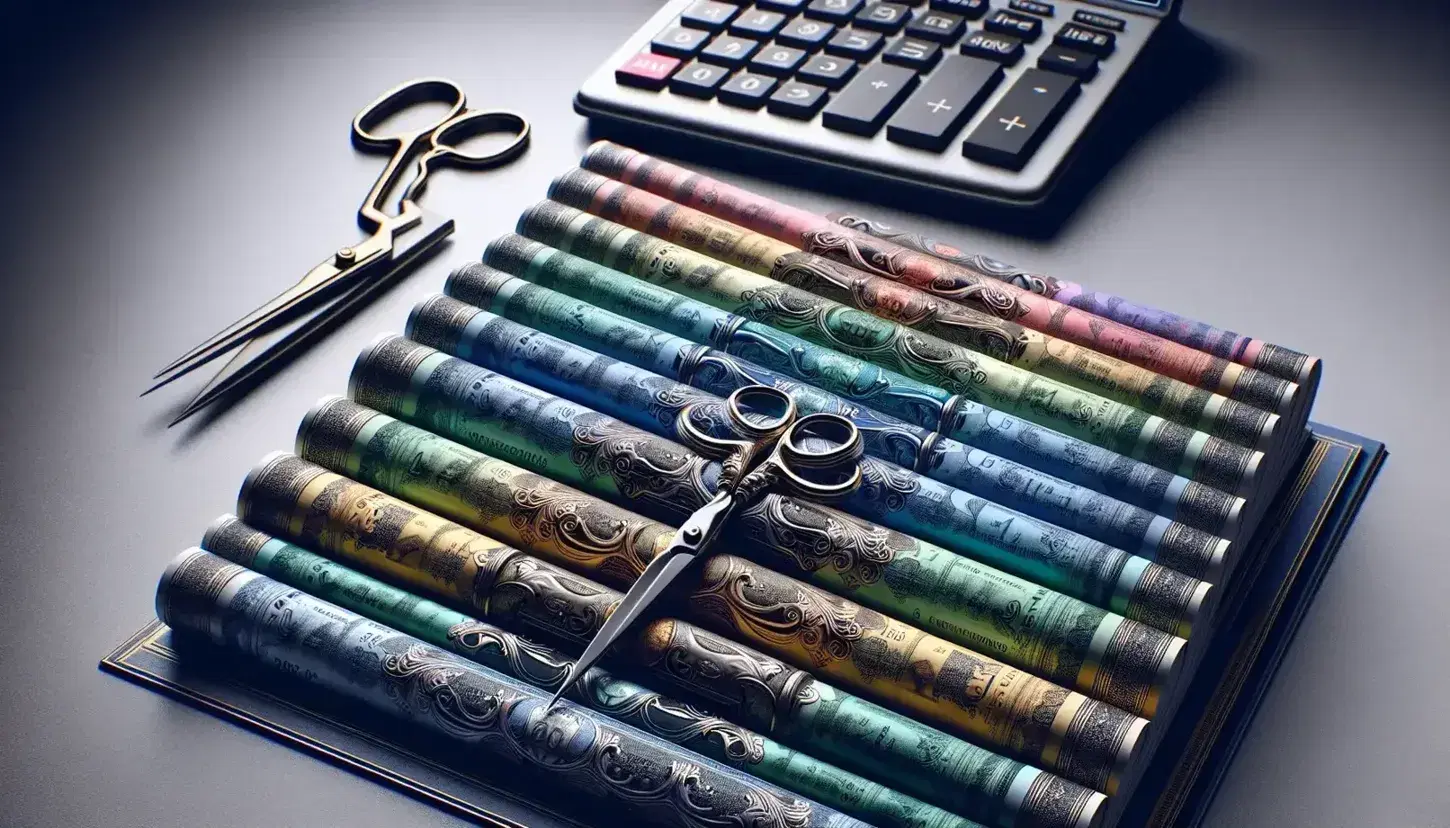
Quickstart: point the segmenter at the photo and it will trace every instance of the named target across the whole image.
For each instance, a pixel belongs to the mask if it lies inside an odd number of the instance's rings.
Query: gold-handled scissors
[[[384,93],[357,113],[351,125],[353,144],[364,151],[392,155],[358,211],[358,225],[371,235],[359,243],[343,247],[308,272],[299,282],[178,358],[155,375],[156,384],[143,393],[150,393],[234,349],[242,348],[173,420],[172,426],[255,377],[289,353],[323,332],[395,279],[408,266],[436,248],[454,230],[452,220],[423,209],[418,203],[432,167],[440,163],[475,169],[498,167],[515,159],[527,149],[531,126],[522,116],[505,110],[467,110],[464,92],[452,81],[439,78],[414,79]],[[379,135],[376,127],[391,117],[424,102],[444,105],[446,112],[421,128]],[[483,134],[510,135],[506,146],[491,152],[469,152],[459,147],[463,141]],[[397,216],[386,213],[384,207],[410,159],[416,158],[413,178],[403,190]]]
[[[698,427],[694,417],[702,402],[687,406],[678,414],[676,426],[683,442],[701,454],[722,460],[721,484],[714,498],[691,514],[677,530],[669,546],[648,565],[588,645],[550,701],[551,707],[662,594],[672,581],[715,540],[732,514],[770,488],[817,501],[838,500],[859,489],[862,477],[859,462],[863,452],[862,436],[853,422],[835,414],[814,414],[798,418],[795,403],[788,394],[770,386],[756,385],[739,388],[727,398],[726,412],[730,425],[741,438],[720,438]]]

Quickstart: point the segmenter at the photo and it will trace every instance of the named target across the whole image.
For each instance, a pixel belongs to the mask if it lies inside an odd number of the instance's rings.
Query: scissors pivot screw
[[[694,542],[698,541],[701,536],[701,530],[697,527],[688,527],[683,531],[683,536],[687,541]]]
[[[336,252],[335,259],[338,265],[345,265],[353,263],[357,259],[357,254],[354,248],[350,247],[343,247]]]

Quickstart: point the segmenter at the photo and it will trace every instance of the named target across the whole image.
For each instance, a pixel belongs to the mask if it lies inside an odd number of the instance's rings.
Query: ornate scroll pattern
[[[857,520],[839,512],[798,500],[776,496],[767,496],[742,512],[737,518],[745,532],[753,539],[789,557],[797,567],[807,572],[816,572],[828,566],[838,573],[847,588],[853,589],[879,581],[884,571],[908,545],[907,539],[883,527]]]
[[[656,436],[637,430],[602,415],[592,414],[575,418],[573,432],[574,446],[570,455],[575,465],[593,474],[610,478],[624,495],[632,499],[645,499],[673,511],[692,510],[710,499],[704,476],[708,461]]]
[[[803,248],[809,252],[835,257],[862,269],[893,279],[902,280],[906,277],[909,259],[915,254],[903,249],[889,251],[877,250],[864,251],[850,233],[826,228],[805,231],[801,238]],[[981,305],[994,315],[1007,319],[1015,319],[1026,315],[1030,311],[1012,294],[979,281],[959,279],[946,284],[932,284],[928,292],[960,301],[970,301]]]
[[[498,575],[491,594],[475,595],[474,603],[490,616],[516,616],[531,624],[570,640],[585,640],[597,631],[620,597],[618,593],[601,588],[537,559],[520,555],[511,560]]]
[[[692,600],[702,614],[726,621],[732,626],[780,647],[802,649],[816,665],[850,659],[855,643],[862,638],[863,628],[856,620],[854,608],[842,601],[731,556],[719,555],[706,562],[700,586],[692,595]]]
[[[670,741],[687,745],[697,740],[713,741],[727,761],[737,764],[755,764],[765,760],[765,745],[762,737],[751,731],[682,703],[632,685],[626,685],[592,670],[585,678],[585,690],[595,708],[621,720],[641,722],[646,729]]]
[[[567,487],[532,474],[515,476],[525,481],[514,481],[510,487],[513,508],[508,513],[509,522],[526,547],[534,548],[539,544],[547,544],[567,559],[595,569],[607,570],[612,580],[628,582],[641,574],[648,562],[640,552],[651,547],[643,538],[647,525],[640,520],[626,521],[627,513],[615,510],[598,500]]]

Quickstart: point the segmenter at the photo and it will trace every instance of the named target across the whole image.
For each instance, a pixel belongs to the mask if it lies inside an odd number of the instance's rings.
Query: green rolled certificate
[[[569,697],[620,722],[679,745],[768,782],[884,828],[984,828],[980,824],[912,798],[784,746],[769,738],[597,668],[591,668],[571,690]],[[552,692],[563,682],[573,661],[563,653],[412,594],[248,526],[229,514],[212,524],[201,545],[209,552],[473,661],[505,675]]]
[[[723,634],[734,635],[798,666],[906,708],[926,720],[1111,793],[1147,722],[1133,715],[769,569],[730,555],[716,555],[692,570],[678,591],[686,616]],[[550,513],[571,518],[570,529],[609,527],[613,533],[600,539],[591,530],[586,537],[612,547],[618,538],[658,532],[664,525],[638,518],[627,523],[573,520],[581,493],[551,482],[549,498],[517,486],[520,470],[478,462],[477,452],[336,398],[313,409],[299,433],[299,450],[308,458],[533,551],[555,557],[575,569],[608,578],[607,585],[624,587],[633,581],[601,565],[625,557],[576,544],[566,555],[557,551],[563,542]],[[530,514],[509,514],[501,507],[516,499]],[[957,685],[960,680],[985,680],[993,691],[977,697],[986,686]],[[1074,757],[1062,767],[1063,753]]]
[[[966,348],[736,267],[548,200],[529,209],[519,221],[519,233],[730,311],[986,404],[1240,495],[1254,492],[1264,454],[1051,379],[1026,372]]]
[[[251,659],[256,665],[280,670],[300,681],[413,724],[487,764],[498,764],[527,771],[537,780],[547,779],[560,793],[591,798],[633,823],[671,828],[748,824],[765,828],[871,828],[859,821],[578,706],[549,707],[547,693],[197,548],[174,558],[159,582],[156,599],[157,615],[181,635],[202,639]]]
[[[1099,820],[1105,797],[1071,782],[990,752],[837,689],[775,659],[681,621],[665,619],[648,624],[610,657],[647,666],[650,676],[724,711],[730,720],[766,732],[786,744],[988,825],[1042,828],[1086,828]],[[489,620],[526,635],[583,646],[621,599],[621,594],[430,513],[290,455],[278,454],[268,458],[250,475],[239,499],[239,512],[248,523],[339,557],[415,591],[475,609]]]

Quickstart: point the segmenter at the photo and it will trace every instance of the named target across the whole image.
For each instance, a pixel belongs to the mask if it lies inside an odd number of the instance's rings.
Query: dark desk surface
[[[379,331],[399,329],[417,296],[438,289],[449,266],[475,256],[579,156],[588,139],[569,102],[577,83],[655,8],[652,1],[487,0],[483,2],[329,3],[298,12],[288,3],[151,5],[97,21],[3,26],[33,48],[6,68],[6,80],[32,85],[10,109],[11,187],[2,200],[11,261],[5,272],[3,500],[10,539],[1,558],[0,824],[12,825],[196,826],[441,824],[448,819],[416,802],[96,671],[96,660],[152,614],[152,593],[163,564],[231,505],[244,472],[267,451],[289,446],[300,414],[320,395],[340,391],[356,352]],[[1450,676],[1450,555],[1436,519],[1444,516],[1445,324],[1450,197],[1449,18],[1431,2],[1188,0],[1184,20],[1220,53],[1221,78],[1138,142],[1052,237],[1029,241],[884,209],[875,212],[1007,259],[1315,353],[1328,365],[1315,417],[1386,440],[1395,453],[1343,551],[1217,801],[1212,826],[1450,826],[1450,717],[1442,690]],[[479,103],[521,110],[536,122],[535,145],[521,164],[492,174],[444,173],[431,184],[428,206],[460,220],[452,249],[229,412],[201,428],[163,428],[183,392],[136,400],[151,370],[294,279],[333,247],[354,238],[353,211],[378,167],[349,148],[346,127],[354,111],[383,88],[422,73],[456,78]],[[837,206],[823,195],[749,182],[817,210]]]

